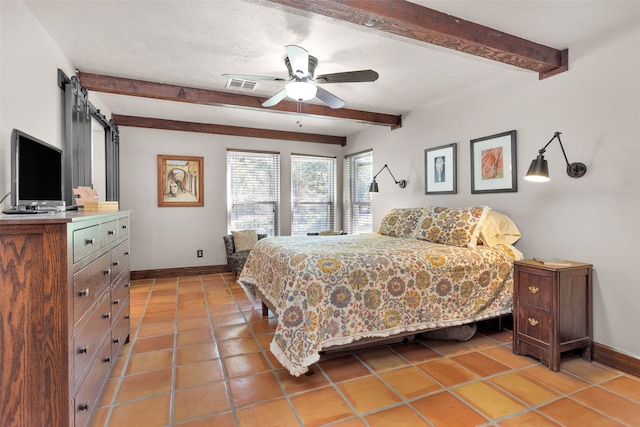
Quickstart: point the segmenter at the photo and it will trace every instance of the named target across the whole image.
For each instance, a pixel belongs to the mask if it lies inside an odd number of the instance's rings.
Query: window
[[[369,186],[372,180],[372,150],[347,156],[344,158],[344,215],[345,229],[348,234],[354,234],[372,232],[371,197],[369,191]]]
[[[274,236],[279,234],[279,214],[280,174],[280,153],[238,151],[228,150],[227,155],[227,215],[228,231],[237,230],[253,229],[260,233]]]
[[[336,196],[336,158],[320,157],[293,154],[291,158],[291,192],[292,214],[291,235],[297,235],[334,229]]]

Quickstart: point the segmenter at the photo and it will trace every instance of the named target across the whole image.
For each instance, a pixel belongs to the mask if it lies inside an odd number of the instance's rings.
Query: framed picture
[[[203,157],[197,157],[173,155],[157,155],[158,181],[158,207],[199,207],[204,206],[204,200]]]
[[[471,194],[506,192],[517,192],[516,131],[512,130],[507,132],[471,140]]]
[[[425,149],[425,194],[457,194],[457,143],[447,145],[428,149]]]

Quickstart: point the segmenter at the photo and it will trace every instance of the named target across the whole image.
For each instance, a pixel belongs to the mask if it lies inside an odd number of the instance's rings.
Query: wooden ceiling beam
[[[112,118],[118,126],[125,126],[145,128],[192,132],[216,134],[234,136],[280,140],[333,144],[344,146],[346,145],[346,137],[284,131],[222,125],[171,120],[134,116],[113,114]]]
[[[378,30],[443,47],[537,72],[540,79],[552,76],[568,70],[568,49],[559,50],[512,35],[403,0],[266,0],[299,10],[374,28]]]
[[[283,101],[273,107],[266,108],[261,105],[267,98],[244,95],[175,85],[110,76],[82,72],[78,72],[77,76],[82,87],[92,91],[173,101],[215,106],[244,108],[252,110],[271,111],[294,114],[298,114],[297,103],[288,101]],[[401,116],[347,109],[333,109],[321,105],[302,103],[300,113],[309,116],[346,120],[373,125],[387,126],[394,129],[402,126]]]

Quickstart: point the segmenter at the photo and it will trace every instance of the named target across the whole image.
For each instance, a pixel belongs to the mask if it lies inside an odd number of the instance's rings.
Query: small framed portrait
[[[198,157],[174,155],[157,155],[158,179],[158,207],[200,207],[204,206],[204,198],[203,157]]]
[[[433,148],[425,149],[425,194],[457,194],[457,143],[446,145]]]
[[[512,130],[494,135],[471,140],[471,194],[507,192],[517,192],[516,131]]]

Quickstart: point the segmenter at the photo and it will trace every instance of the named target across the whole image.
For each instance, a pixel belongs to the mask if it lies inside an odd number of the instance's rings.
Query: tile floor
[[[563,358],[560,373],[554,373],[532,358],[512,355],[511,332],[484,329],[468,342],[414,341],[331,355],[314,366],[314,375],[296,378],[289,375],[272,356],[268,349],[276,323],[275,317],[262,318],[259,305],[254,308],[230,273],[132,282],[131,292],[131,342],[123,347],[92,421],[92,426],[262,426],[444,426],[640,426],[640,379],[597,363],[588,363],[573,354]]]

